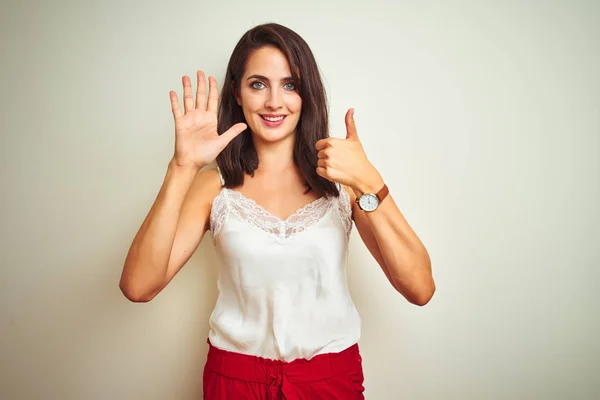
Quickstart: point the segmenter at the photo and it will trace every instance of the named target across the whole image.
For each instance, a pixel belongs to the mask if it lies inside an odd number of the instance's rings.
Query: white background
[[[1,152],[0,399],[201,399],[201,377],[207,350],[208,318],[216,298],[216,258],[208,235],[193,258],[168,287],[149,304],[129,303],[117,285],[128,247],[160,188],[173,149],[173,124],[168,92],[175,88],[181,97],[181,76],[202,69],[222,81],[231,51],[243,33],[258,23],[277,22],[296,30],[312,47],[325,79],[330,102],[332,136],[343,137],[345,110],[355,107],[357,128],[368,155],[387,182],[397,203],[430,252],[438,291],[426,307],[413,306],[394,291],[354,231],[350,242],[349,284],[363,321],[362,348],[367,399],[600,399],[600,312],[598,290],[600,255],[600,3],[596,1],[390,1],[353,3],[346,1],[110,1],[80,2],[64,1],[3,2],[1,14]]]

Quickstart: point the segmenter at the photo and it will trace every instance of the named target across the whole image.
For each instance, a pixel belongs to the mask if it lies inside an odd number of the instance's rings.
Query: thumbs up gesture
[[[339,183],[350,187],[358,194],[367,193],[374,193],[378,191],[383,184],[383,180],[378,172],[368,159],[361,143],[359,139],[354,120],[354,109],[351,109],[346,112],[345,121],[347,133],[345,139],[333,138],[328,138],[320,140],[316,143],[316,148],[318,152],[318,166],[316,172],[321,176],[331,181]]]

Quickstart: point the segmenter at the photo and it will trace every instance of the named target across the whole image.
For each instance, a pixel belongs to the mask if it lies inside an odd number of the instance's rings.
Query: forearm
[[[168,263],[175,236],[180,213],[187,193],[198,171],[197,169],[177,167],[172,160],[169,165],[161,188],[156,199],[136,235],[133,241],[126,258],[120,283],[120,288],[129,299],[139,301],[152,296],[154,292],[160,288],[166,278]]]
[[[435,291],[435,285],[432,275],[430,258],[426,248],[408,223],[394,201],[391,195],[388,195],[374,212],[359,211],[365,215],[369,223],[383,261],[383,268],[394,287],[412,303],[422,305],[427,303]],[[353,189],[358,196],[365,192],[374,193],[383,186],[383,179],[376,173],[368,185],[357,185],[361,188]]]

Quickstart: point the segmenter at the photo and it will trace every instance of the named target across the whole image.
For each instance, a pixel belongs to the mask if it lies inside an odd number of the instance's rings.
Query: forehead
[[[272,79],[277,79],[291,76],[290,66],[284,54],[278,49],[271,46],[267,46],[253,51],[248,58],[244,75],[247,76],[256,74],[265,76]]]

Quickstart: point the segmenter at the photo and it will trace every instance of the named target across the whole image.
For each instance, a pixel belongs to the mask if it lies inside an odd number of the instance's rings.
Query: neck
[[[276,142],[266,142],[254,139],[254,145],[258,156],[259,164],[256,172],[262,174],[267,171],[272,172],[282,172],[294,167],[293,156],[295,137],[295,135],[291,135],[283,140]]]

